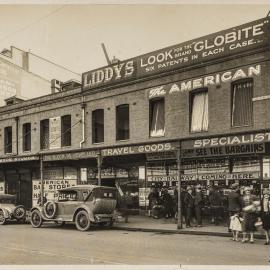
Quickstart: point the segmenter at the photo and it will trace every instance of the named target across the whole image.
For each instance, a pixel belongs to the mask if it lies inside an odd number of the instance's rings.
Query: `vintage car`
[[[16,207],[16,197],[15,195],[5,194],[0,194],[0,225],[4,225],[5,224],[9,221],[15,221],[24,223],[26,218],[26,210],[24,206],[22,205],[17,205]]]
[[[44,206],[37,206],[32,208],[30,219],[32,226],[35,228],[41,227],[44,222],[52,221],[59,224],[62,224],[66,222],[74,222],[78,230],[85,231],[89,229],[91,224],[99,224],[97,225],[112,227],[114,220],[114,212],[116,205],[117,188],[101,186],[89,185],[78,185],[58,190],[57,199],[56,201],[49,201],[44,204]]]

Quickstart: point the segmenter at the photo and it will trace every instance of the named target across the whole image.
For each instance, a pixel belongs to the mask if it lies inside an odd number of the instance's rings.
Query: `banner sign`
[[[65,160],[77,160],[82,159],[93,158],[97,157],[97,151],[92,150],[90,151],[72,152],[67,153],[51,154],[44,155],[44,156],[43,160],[46,161]]]
[[[53,201],[57,200],[58,197],[57,190],[72,186],[74,186],[77,184],[77,180],[60,179],[58,180],[45,180],[44,183],[44,194],[47,199],[48,200]],[[39,180],[33,180],[32,183],[32,200],[33,206],[37,205],[38,198],[41,191],[41,181]]]
[[[148,197],[151,191],[151,189],[149,188],[139,188],[139,206],[143,207],[148,206],[149,206],[149,202]]]
[[[83,73],[82,78],[82,90],[86,90],[96,88],[102,86],[115,84],[134,79],[138,79],[152,75],[198,64],[211,60],[234,55],[253,49],[262,48],[270,44],[270,30],[268,18],[263,18],[252,22],[195,39],[149,53],[112,65],[91,71]]]
[[[234,155],[253,154],[258,154],[265,153],[265,143],[255,144],[254,142],[253,144],[231,145],[215,147],[204,148],[190,149],[183,149],[181,150],[182,158],[207,157],[214,156]]]

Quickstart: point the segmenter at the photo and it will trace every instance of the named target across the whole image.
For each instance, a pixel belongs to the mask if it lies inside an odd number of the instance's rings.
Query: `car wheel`
[[[75,221],[76,228],[81,231],[87,231],[89,229],[90,225],[90,220],[87,212],[83,210],[80,211],[76,214]]]
[[[57,210],[57,204],[55,202],[49,201],[45,203],[44,208],[44,213],[47,218],[50,219],[54,218],[55,215]]]
[[[39,210],[34,210],[31,214],[30,220],[31,224],[34,228],[38,228],[42,226],[43,220],[41,214]]]
[[[4,225],[6,223],[6,219],[4,215],[4,211],[2,210],[0,210],[0,225]]]
[[[13,214],[14,216],[17,220],[22,219],[25,217],[26,213],[26,211],[24,207],[22,206],[18,206],[14,209]]]

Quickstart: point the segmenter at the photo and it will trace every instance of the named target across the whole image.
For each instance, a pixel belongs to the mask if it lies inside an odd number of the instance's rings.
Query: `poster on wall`
[[[139,188],[139,206],[142,207],[149,206],[149,202],[148,197],[150,193],[150,188]]]
[[[48,201],[54,201],[58,199],[58,197],[57,190],[62,189],[68,187],[74,186],[77,184],[77,180],[73,179],[64,179],[60,180],[44,180],[44,194]],[[32,181],[32,200],[33,206],[37,205],[38,198],[41,190],[41,181],[37,179]]]
[[[4,194],[5,192],[5,183],[4,182],[0,182],[0,194]]]
[[[49,136],[49,148],[52,149],[56,149],[61,147],[61,118],[60,116],[58,117],[50,118],[49,125],[49,131],[50,129]]]

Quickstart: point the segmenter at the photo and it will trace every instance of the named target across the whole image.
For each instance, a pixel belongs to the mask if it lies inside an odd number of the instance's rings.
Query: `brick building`
[[[20,201],[29,207],[36,202],[40,187],[40,159],[44,160],[44,190],[49,199],[53,199],[55,189],[78,183],[98,183],[99,174],[103,185],[117,186],[120,191],[131,196],[130,207],[138,209],[146,209],[148,202],[147,197],[151,187],[161,188],[166,186],[172,193],[180,174],[183,186],[201,183],[206,194],[208,185],[218,185],[226,194],[232,182],[239,182],[242,186],[249,185],[258,193],[264,188],[269,188],[270,154],[269,150],[270,132],[270,79],[268,75],[270,67],[270,53],[269,18],[264,18],[259,20],[120,62],[109,66],[86,72],[82,76],[82,85],[71,81],[62,86],[61,92],[10,105],[0,108],[0,154],[2,191],[17,194]],[[178,171],[176,149],[180,149],[181,167]]]

